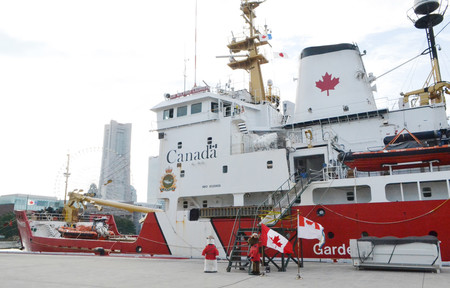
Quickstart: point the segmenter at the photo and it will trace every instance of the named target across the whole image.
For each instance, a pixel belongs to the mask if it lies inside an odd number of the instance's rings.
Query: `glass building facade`
[[[55,197],[43,196],[36,195],[18,194],[12,194],[0,196],[0,205],[7,204],[14,204],[14,210],[20,210],[37,211],[51,207],[57,209],[63,207],[63,200],[59,200]]]

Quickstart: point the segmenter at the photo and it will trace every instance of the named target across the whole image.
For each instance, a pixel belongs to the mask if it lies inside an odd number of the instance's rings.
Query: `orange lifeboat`
[[[425,167],[431,165],[435,166],[450,165],[450,144],[445,144],[428,147],[423,147],[421,142],[412,134],[407,129],[402,129],[407,131],[411,136],[421,147],[416,147],[400,149],[392,149],[391,145],[396,141],[401,134],[401,132],[383,149],[378,151],[358,152],[341,152],[337,158],[350,168],[365,172],[386,170],[393,169],[400,169],[421,167]]]
[[[84,226],[72,227],[67,226],[63,226],[58,228],[58,230],[61,234],[62,237],[67,238],[88,239],[96,239],[99,237],[98,236],[97,232],[93,231],[91,227]]]

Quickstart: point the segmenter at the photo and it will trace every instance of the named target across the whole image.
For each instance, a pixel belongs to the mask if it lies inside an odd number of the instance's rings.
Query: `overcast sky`
[[[139,201],[145,201],[147,196],[147,169],[148,157],[158,155],[157,135],[148,131],[156,128],[155,117],[149,109],[163,100],[164,93],[174,93],[183,91],[185,62],[187,88],[192,88],[194,79],[195,0],[152,1],[118,0],[36,1],[0,0],[0,118],[2,137],[0,142],[1,160],[1,195],[19,193],[62,197],[64,193],[64,171],[67,159],[66,154],[71,153],[71,175],[69,190],[77,188],[87,189],[90,183],[98,181],[104,125],[113,120],[123,123],[133,123],[131,160],[132,184],[137,190]],[[295,101],[296,82],[299,54],[304,47],[348,42],[357,44],[368,53],[364,58],[366,71],[379,75],[424,51],[427,46],[425,31],[416,29],[406,16],[406,12],[413,4],[414,0],[347,0],[337,1],[269,0],[256,10],[258,25],[267,24],[273,35],[271,43],[273,51],[288,53],[289,59],[273,59],[271,50],[265,51],[270,62],[263,67],[264,80],[270,79],[280,88],[282,100]],[[236,87],[245,82],[243,72],[232,72],[226,64],[227,60],[215,56],[228,54],[227,44],[231,37],[231,31],[238,35],[243,29],[239,0],[198,0],[197,35],[197,84],[222,85],[230,79]],[[379,103],[387,104],[386,99],[396,99],[400,92],[421,88],[430,68],[428,56],[424,56],[377,80],[378,91],[375,95]],[[443,78],[449,80],[450,27],[437,36]],[[434,31],[439,32],[448,21],[447,17]]]

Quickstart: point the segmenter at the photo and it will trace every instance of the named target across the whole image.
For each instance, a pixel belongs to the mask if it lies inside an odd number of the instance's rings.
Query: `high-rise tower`
[[[130,161],[131,139],[131,123],[122,124],[112,120],[109,124],[105,125],[102,161],[99,186],[100,195],[98,196],[104,199],[108,199],[120,201],[136,201],[136,193],[130,184]]]

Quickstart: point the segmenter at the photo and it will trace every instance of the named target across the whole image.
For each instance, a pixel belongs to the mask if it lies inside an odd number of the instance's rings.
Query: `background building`
[[[15,210],[21,210],[38,211],[50,207],[54,209],[60,208],[64,206],[63,200],[59,200],[55,197],[41,196],[36,195],[16,194],[12,194],[8,195],[0,196],[0,210],[1,214],[11,212]]]
[[[130,161],[131,139],[131,124],[122,124],[112,120],[109,124],[105,125],[104,136],[102,161],[100,177],[98,189],[100,195],[96,196],[100,198],[119,201],[134,202],[136,201],[136,191],[130,184]]]

